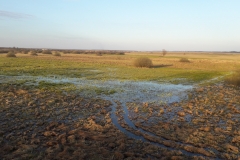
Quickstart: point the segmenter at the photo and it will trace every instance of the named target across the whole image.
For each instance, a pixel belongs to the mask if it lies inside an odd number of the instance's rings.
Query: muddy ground
[[[189,99],[180,102],[176,102],[168,104],[158,104],[131,102],[126,103],[126,106],[119,102],[115,102],[96,98],[90,98],[71,93],[66,93],[35,89],[28,86],[10,84],[0,84],[0,159],[92,159],[202,159],[240,159],[240,90],[231,86],[227,86],[223,84],[195,88],[188,93]],[[117,122],[113,123],[113,114],[118,117]],[[113,105],[116,105],[116,110],[113,110]],[[120,125],[116,127],[116,123]],[[123,128],[122,132],[119,128]]]

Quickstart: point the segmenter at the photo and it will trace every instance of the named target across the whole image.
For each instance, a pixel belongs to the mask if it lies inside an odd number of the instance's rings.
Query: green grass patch
[[[179,83],[197,83],[202,81],[211,79],[215,77],[221,76],[227,73],[226,71],[211,70],[191,69],[187,69],[170,67],[146,68],[137,68],[133,66],[124,65],[120,64],[100,63],[81,62],[62,59],[61,60],[52,58],[49,55],[49,59],[45,59],[36,57],[21,57],[14,59],[7,58],[2,56],[0,59],[0,75],[20,75],[43,76],[48,76],[53,75],[66,77],[73,78],[83,78],[95,80],[124,80],[145,81],[149,81],[166,82],[178,84]],[[44,83],[40,86],[47,86],[49,85]]]
[[[101,88],[97,88],[93,91],[95,91],[97,95],[105,94],[106,95],[110,95],[116,93],[116,91],[112,89],[110,90],[105,89]]]

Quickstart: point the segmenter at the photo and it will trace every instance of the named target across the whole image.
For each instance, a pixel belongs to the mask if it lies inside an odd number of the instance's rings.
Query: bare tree
[[[164,56],[168,53],[167,52],[164,48],[162,51],[162,56]]]

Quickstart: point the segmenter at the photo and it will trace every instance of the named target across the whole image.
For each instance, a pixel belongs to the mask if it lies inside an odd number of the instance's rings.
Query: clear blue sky
[[[180,50],[184,51],[189,50],[216,51],[240,51],[240,0],[0,0],[0,47],[24,47],[78,49],[95,49],[138,50]]]

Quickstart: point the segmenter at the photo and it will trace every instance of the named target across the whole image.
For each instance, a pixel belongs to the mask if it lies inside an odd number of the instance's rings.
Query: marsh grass
[[[150,58],[144,57],[140,57],[134,60],[134,66],[137,67],[142,67],[151,68],[153,65],[152,60],[148,59]]]
[[[230,76],[225,79],[225,81],[228,85],[229,84],[237,86],[240,86],[240,70],[236,70],[238,71],[234,71],[236,72],[234,73]]]

